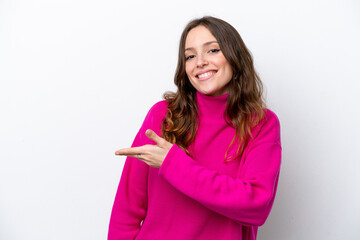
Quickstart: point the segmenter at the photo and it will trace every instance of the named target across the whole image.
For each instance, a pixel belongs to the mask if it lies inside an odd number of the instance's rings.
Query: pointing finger
[[[137,155],[142,153],[143,151],[143,147],[135,147],[131,148],[127,148],[118,150],[115,152],[115,155],[127,155],[125,156],[132,155]]]

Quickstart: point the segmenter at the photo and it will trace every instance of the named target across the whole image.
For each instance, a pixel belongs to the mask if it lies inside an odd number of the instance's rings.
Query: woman
[[[125,164],[115,200],[110,221],[108,239],[150,239],[183,240],[256,239],[257,228],[265,222],[273,203],[278,180],[281,157],[280,130],[279,121],[274,113],[265,108],[262,98],[262,84],[254,69],[252,58],[237,31],[225,21],[212,17],[205,17],[191,21],[185,28],[180,39],[178,64],[175,76],[175,83],[178,89],[176,93],[164,93],[164,100],[157,103],[150,109],[133,143],[132,148],[118,150],[115,154],[128,156]]]

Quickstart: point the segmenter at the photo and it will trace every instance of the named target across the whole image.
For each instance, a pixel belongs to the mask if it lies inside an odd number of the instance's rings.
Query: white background
[[[360,115],[359,98],[360,64],[360,2],[355,0],[249,1],[162,1],[74,0],[0,0],[0,229],[0,240],[106,239],[109,219],[114,197],[125,158],[113,156],[116,149],[130,146],[149,108],[158,101],[166,90],[174,90],[173,79],[176,65],[178,42],[182,30],[188,21],[195,17],[210,15],[222,18],[230,23],[239,31],[248,47],[252,51],[257,69],[267,89],[267,104],[280,118],[282,130],[283,159],[276,201],[266,224],[259,229],[259,240],[360,239],[360,159],[359,155]]]

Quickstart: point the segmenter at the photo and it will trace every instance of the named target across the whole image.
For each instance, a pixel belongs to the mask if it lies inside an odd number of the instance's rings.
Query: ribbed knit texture
[[[279,173],[281,158],[280,127],[278,119],[272,111],[266,109],[266,117],[253,131],[253,138],[247,146],[241,158],[226,162],[224,157],[227,149],[235,133],[235,129],[226,123],[224,116],[228,94],[216,97],[207,96],[197,92],[197,99],[199,110],[199,128],[195,140],[191,145],[189,149],[193,156],[190,157],[174,143],[160,168],[153,168],[134,158],[128,157],[125,164],[115,200],[110,221],[108,239],[113,240],[125,239],[150,240],[252,240],[256,239],[257,228],[264,223],[270,212],[275,196]],[[166,114],[167,101],[160,101],[153,106],[148,113],[134,141],[132,146],[139,146],[147,144],[156,144],[145,136],[145,130],[152,129],[161,137],[161,123]],[[228,155],[235,154],[237,145],[229,149]]]

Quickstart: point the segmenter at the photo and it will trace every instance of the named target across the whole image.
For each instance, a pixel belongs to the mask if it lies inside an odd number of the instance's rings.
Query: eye
[[[211,53],[216,53],[220,51],[220,49],[212,49],[208,52]]]
[[[190,55],[186,57],[185,60],[186,61],[191,59],[195,57],[194,55]]]

